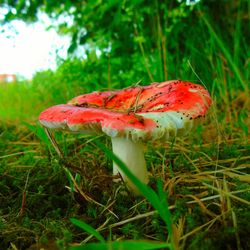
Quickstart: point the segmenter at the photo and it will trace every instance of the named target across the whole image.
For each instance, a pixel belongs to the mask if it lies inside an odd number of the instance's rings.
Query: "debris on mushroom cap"
[[[83,132],[103,132],[112,137],[118,136],[130,138],[133,140],[143,140],[164,138],[168,138],[177,134],[177,132],[184,132],[191,127],[194,119],[204,116],[212,101],[210,96],[207,90],[199,85],[183,81],[177,80],[175,81],[169,81],[161,83],[154,83],[148,86],[136,86],[117,91],[95,92],[88,94],[77,96],[67,103],[69,104],[53,106],[41,113],[39,120],[45,126],[51,128]]]
[[[160,112],[166,111],[168,110],[184,112],[197,112],[197,117],[203,110],[204,114],[211,103],[211,97],[206,89],[199,85],[183,81],[177,80],[175,81],[170,81],[159,83],[155,83],[148,86],[142,86],[132,87],[116,91],[100,92],[96,92],[78,96],[69,101],[68,104],[85,107],[97,107],[107,109],[112,109],[113,111],[124,112],[132,112],[140,113],[153,111]],[[193,107],[196,102],[201,104],[202,110],[197,110]],[[190,98],[196,98],[191,100]]]

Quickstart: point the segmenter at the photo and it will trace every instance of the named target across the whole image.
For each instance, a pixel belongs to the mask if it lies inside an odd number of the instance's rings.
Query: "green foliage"
[[[108,1],[104,3],[100,1],[81,2],[77,1],[31,1],[22,1],[7,1],[2,1],[6,7],[10,7],[9,12],[1,22],[5,23],[15,19],[22,19],[26,21],[35,21],[39,10],[45,12],[56,20],[61,16],[69,16],[73,22],[69,22],[62,18],[57,27],[60,32],[69,34],[73,40],[69,49],[73,57],[76,50],[84,51],[84,62],[67,62],[59,70],[59,79],[63,80],[61,88],[53,93],[58,95],[58,101],[71,96],[69,86],[83,92],[89,90],[80,84],[89,84],[92,89],[109,88],[113,86],[123,87],[143,79],[144,83],[169,79],[180,78],[196,81],[196,75],[187,63],[190,62],[193,68],[210,89],[216,86],[216,91],[221,88],[220,84],[227,84],[223,75],[223,68],[227,67],[231,78],[226,89],[230,94],[230,99],[234,98],[231,90],[235,88],[247,90],[248,88],[244,71],[247,69],[249,56],[248,47],[249,35],[247,21],[243,20],[248,18],[247,11],[250,2],[243,0],[239,0],[228,3],[224,1],[201,1],[197,4],[188,6],[184,2],[160,0],[148,1]]]

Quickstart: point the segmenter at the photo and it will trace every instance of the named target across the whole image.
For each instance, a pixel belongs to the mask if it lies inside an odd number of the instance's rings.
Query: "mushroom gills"
[[[175,111],[168,111],[164,112],[160,112],[144,113],[140,113],[140,115],[146,118],[151,119],[157,123],[157,127],[153,130],[151,132],[151,136],[153,140],[161,139],[168,140],[182,134],[186,134],[191,130],[193,123],[193,121],[192,121],[183,114],[179,113]]]

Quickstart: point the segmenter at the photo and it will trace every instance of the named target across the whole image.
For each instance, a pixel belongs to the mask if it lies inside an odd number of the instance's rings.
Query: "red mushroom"
[[[143,149],[143,142],[160,139],[167,140],[180,134],[184,134],[188,132],[192,126],[194,120],[204,116],[212,101],[210,96],[207,90],[200,85],[178,80],[159,83],[154,83],[148,86],[135,86],[121,90],[116,91],[98,92],[77,96],[64,105],[59,105],[49,108],[41,113],[39,119],[40,123],[44,126],[51,129],[60,129],[83,133],[103,133],[111,137],[113,150],[114,154],[120,158],[125,163],[132,173],[144,183],[148,183],[148,176]],[[120,170],[118,166],[114,163],[113,170],[114,174],[120,173],[125,183],[135,192],[137,192],[136,188]]]

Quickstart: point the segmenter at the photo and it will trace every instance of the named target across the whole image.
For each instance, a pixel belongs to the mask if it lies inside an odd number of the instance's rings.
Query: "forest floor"
[[[163,190],[167,200],[173,236],[171,240],[165,224],[152,202],[142,196],[136,197],[127,192],[122,183],[114,183],[112,175],[112,162],[103,151],[96,145],[97,140],[110,147],[110,140],[103,136],[72,135],[58,132],[54,135],[64,156],[60,159],[50,143],[42,127],[36,123],[12,123],[2,122],[0,128],[0,249],[66,249],[72,244],[98,242],[94,234],[80,228],[69,219],[75,218],[90,226],[107,241],[146,240],[153,242],[165,242],[174,241],[175,249],[250,249],[250,214],[249,210],[250,200],[249,176],[250,158],[250,142],[248,132],[250,120],[245,118],[243,123],[239,115],[242,102],[246,102],[242,93],[242,97],[235,101],[231,115],[221,107],[214,105],[204,122],[195,128],[193,133],[174,142],[156,142],[148,143],[145,154],[150,176],[150,189],[157,193],[158,180],[161,180]]]

